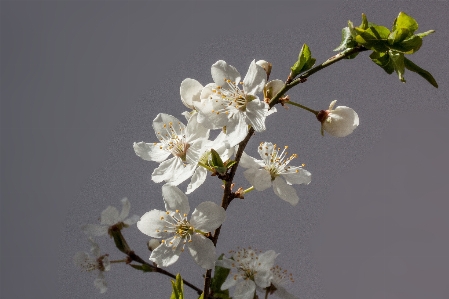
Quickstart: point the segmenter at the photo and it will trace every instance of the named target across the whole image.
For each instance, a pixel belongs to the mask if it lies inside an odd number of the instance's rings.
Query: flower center
[[[166,242],[163,239],[162,242],[167,244],[167,246],[172,246],[174,251],[179,243],[183,240],[183,249],[184,251],[184,246],[187,242],[191,242],[191,236],[195,233],[195,229],[189,222],[187,218],[187,214],[180,215],[179,209],[174,212],[166,211],[167,217],[161,217],[161,220],[165,220],[166,224],[164,227],[163,231],[167,233],[172,233],[175,235]]]
[[[288,153],[286,150],[288,149],[288,146],[285,146],[281,153],[280,148],[276,148],[277,144],[273,144],[273,148],[271,153],[266,152],[263,158],[265,163],[265,169],[269,172],[271,176],[271,180],[273,180],[282,172],[289,169],[289,166],[287,166],[290,162],[292,160],[297,157],[297,154],[292,154],[289,158],[286,157]],[[261,143],[258,150],[263,150],[264,145],[267,150],[268,147]]]
[[[167,123],[169,124],[164,124],[163,127],[165,131],[161,132],[157,132],[157,136],[163,145],[161,148],[172,153],[175,156],[181,158],[182,161],[186,161],[186,155],[187,151],[190,146],[191,145],[187,143],[185,134],[183,134],[184,128],[180,123],[177,131],[172,122]]]
[[[236,109],[242,112],[246,111],[246,104],[253,99],[253,96],[245,94],[243,90],[239,88],[238,84],[228,79],[225,79],[225,86],[218,86],[217,89],[211,90],[225,102],[222,105],[224,110]],[[243,82],[238,83],[243,85]],[[216,112],[220,111],[213,111]]]

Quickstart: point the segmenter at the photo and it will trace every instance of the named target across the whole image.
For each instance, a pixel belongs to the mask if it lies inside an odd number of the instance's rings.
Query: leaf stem
[[[284,103],[299,107],[312,113],[316,115],[315,116],[320,112],[315,110],[314,110],[303,105],[289,100]]]
[[[252,186],[247,189],[243,191],[243,194],[249,193],[250,192],[254,190],[255,190],[254,186]]]

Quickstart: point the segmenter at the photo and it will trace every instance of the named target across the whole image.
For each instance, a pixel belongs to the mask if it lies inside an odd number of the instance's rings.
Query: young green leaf
[[[358,44],[353,40],[350,29],[349,27],[344,27],[342,30],[342,37],[341,44],[336,48],[332,51],[342,51],[346,49],[355,47]]]
[[[214,297],[224,299],[229,299],[229,290],[221,290],[221,286],[226,279],[229,274],[230,270],[230,269],[225,268],[217,266],[215,266],[214,273],[214,277],[212,278],[211,287],[212,292],[213,290]],[[218,260],[222,260],[222,259],[224,255],[223,253],[218,259]]]
[[[421,33],[417,33],[416,35],[422,38],[423,37],[436,32],[434,31],[436,30],[431,30]]]
[[[418,74],[425,79],[433,86],[437,88],[438,88],[438,85],[436,81],[432,75],[427,71],[421,68],[408,59],[404,57],[404,64],[405,68]]]
[[[359,27],[359,28],[364,30],[368,29],[369,26],[367,18],[365,14],[363,12],[362,15],[362,22],[360,26]]]
[[[358,34],[355,39],[356,42],[364,46],[369,49],[371,49],[375,51],[382,52],[388,51],[388,44],[387,40],[390,33],[389,29],[383,26],[372,26],[365,30],[361,30],[357,28],[355,28]]]
[[[388,74],[392,74],[394,71],[394,67],[389,56],[388,52],[376,52],[374,51],[370,56],[371,60],[385,70]]]
[[[404,54],[402,53],[391,51],[389,51],[389,55],[393,64],[395,70],[399,77],[400,81],[405,83],[406,81],[403,75],[405,71],[404,58]]]
[[[398,28],[389,34],[388,39],[388,43],[391,45],[402,42],[405,39],[409,36],[409,30],[405,28]]]
[[[315,63],[316,59],[312,57],[311,51],[307,45],[308,44],[304,44],[301,49],[300,53],[299,53],[297,62],[291,67],[291,77],[293,78],[297,76],[299,74],[308,70],[312,68]]]
[[[418,24],[415,19],[409,16],[403,12],[400,12],[398,16],[394,21],[392,30],[394,31],[399,28],[404,28],[408,29],[410,36],[418,29]]]
[[[224,167],[223,161],[222,160],[219,154],[213,149],[211,149],[211,155],[212,167]]]
[[[176,280],[171,280],[173,291],[171,295],[170,299],[184,299],[183,292],[183,282],[180,274],[178,273],[176,276]]]
[[[422,38],[416,35],[411,36],[413,37],[408,38],[401,42],[390,45],[390,49],[399,52],[407,54],[411,54],[419,50],[422,44]]]

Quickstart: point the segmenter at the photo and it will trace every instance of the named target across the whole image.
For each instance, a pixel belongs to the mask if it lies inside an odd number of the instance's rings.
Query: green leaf
[[[349,27],[344,27],[342,30],[342,40],[340,45],[332,51],[342,51],[346,49],[355,47],[358,44],[353,40],[350,29]]]
[[[389,56],[388,52],[376,52],[374,51],[370,56],[371,60],[385,70],[388,74],[392,74],[394,71],[394,67]]]
[[[398,29],[399,28],[403,28],[408,29],[410,36],[418,29],[418,24],[415,19],[409,16],[403,12],[400,12],[398,16],[394,21],[392,30],[394,31]]]
[[[411,36],[413,37],[408,38],[401,42],[396,44],[390,45],[390,49],[394,50],[395,51],[407,54],[411,54],[419,50],[422,44],[422,38],[416,35]]]
[[[405,28],[399,28],[389,34],[388,39],[388,43],[391,45],[402,42],[405,39],[409,36],[409,30]]]
[[[176,280],[171,280],[173,291],[171,296],[170,299],[184,299],[183,292],[183,282],[180,274],[178,273],[176,276]]]
[[[204,299],[204,293],[202,293],[198,299]]]
[[[226,279],[229,274],[230,270],[230,269],[225,268],[217,266],[215,266],[214,273],[214,277],[212,278],[211,285],[211,289],[213,292],[215,298],[227,299],[231,298],[229,296],[229,291],[227,290],[221,290],[221,286]],[[223,253],[218,259],[218,260],[222,260],[224,255]]]
[[[363,30],[356,28],[355,29],[358,34],[355,39],[356,42],[364,46],[369,49],[380,52],[388,51],[388,45],[387,40],[390,33],[389,29],[383,26],[371,26],[367,30]]]
[[[217,167],[224,167],[223,161],[222,160],[219,154],[213,149],[211,149],[211,158],[212,164],[211,166],[216,168]]]
[[[432,75],[427,71],[421,68],[408,59],[404,57],[404,66],[409,70],[414,72],[418,74],[428,81],[431,85],[437,88],[438,88],[438,85],[436,81]]]
[[[233,160],[229,160],[225,162],[226,169],[227,167],[228,169],[232,167],[232,166],[237,162]]]
[[[402,53],[390,51],[389,55],[393,63],[394,69],[398,75],[400,81],[405,83],[406,81],[403,75],[405,71],[404,58],[404,54]]]
[[[291,77],[293,78],[297,76],[299,74],[308,70],[314,66],[316,59],[312,57],[311,51],[307,45],[308,44],[304,44],[301,49],[300,53],[299,53],[297,62],[291,67]]]
[[[130,266],[138,270],[140,270],[144,272],[156,272],[156,269],[151,267],[151,266],[145,264],[141,265],[130,264]]]

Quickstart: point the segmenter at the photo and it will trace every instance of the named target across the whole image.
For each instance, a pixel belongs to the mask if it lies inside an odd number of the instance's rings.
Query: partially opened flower
[[[281,151],[276,145],[269,142],[262,142],[258,149],[259,154],[263,160],[256,159],[244,153],[240,161],[240,165],[248,169],[244,173],[245,178],[251,183],[256,190],[262,191],[272,186],[274,191],[277,196],[293,205],[297,204],[299,200],[295,189],[290,185],[295,184],[309,184],[311,181],[311,173],[299,166],[289,166],[290,161],[298,156],[294,154],[287,158],[287,146]]]
[[[75,265],[79,267],[83,270],[87,272],[91,272],[92,271],[97,272],[97,276],[94,282],[95,286],[100,289],[100,293],[105,293],[107,289],[107,284],[104,276],[104,272],[110,270],[110,262],[107,254],[100,255],[100,250],[98,244],[91,238],[88,239],[91,244],[91,251],[93,258],[89,253],[83,252],[77,252],[75,255],[73,260]]]
[[[216,129],[225,127],[225,131],[229,138],[229,142],[231,147],[236,145],[245,138],[248,132],[248,125],[251,125],[258,133],[265,130],[265,121],[268,111],[268,105],[259,99],[257,94],[262,92],[265,84],[267,75],[264,69],[253,60],[242,83],[241,76],[237,69],[221,60],[213,64],[211,68],[211,72],[214,82],[207,85],[202,89],[201,96],[201,102],[194,101],[195,108],[199,112],[198,121],[208,128],[212,129]],[[242,88],[238,87],[242,84]]]
[[[206,269],[212,269],[216,259],[215,247],[212,241],[205,236],[209,233],[213,231],[221,225],[225,219],[225,210],[216,204],[208,201],[201,203],[192,214],[190,221],[187,217],[190,210],[189,203],[186,196],[178,187],[167,184],[162,187],[163,200],[164,199],[166,211],[152,210],[144,214],[137,223],[138,229],[143,233],[154,238],[162,238],[161,244],[151,252],[150,260],[154,262],[161,267],[166,267],[171,265],[177,261],[181,253],[186,247],[197,264]]]
[[[225,268],[232,269],[221,287],[222,291],[228,289],[234,286],[236,287],[234,291],[233,298],[238,299],[253,299],[257,287],[262,288],[266,288],[270,286],[273,276],[271,269],[274,265],[274,261],[277,255],[272,249],[263,253],[260,253],[250,248],[243,248],[235,252],[234,251],[231,259],[223,257],[223,259],[216,262],[216,265]]]
[[[159,113],[153,122],[153,127],[159,142],[150,143],[138,142],[133,145],[136,155],[147,161],[161,162],[158,168],[153,171],[152,176],[153,181],[157,183],[164,181],[176,185],[180,184],[193,175],[199,160],[203,152],[202,148],[204,143],[208,142],[209,133],[209,129],[205,129],[202,125],[198,124],[196,117],[191,117],[186,126],[173,116],[167,114]],[[169,158],[170,154],[174,157]]]
[[[121,200],[122,204],[122,209],[120,213],[118,211],[115,207],[109,206],[101,212],[101,220],[100,225],[96,224],[89,224],[82,226],[83,231],[87,234],[93,236],[98,236],[105,235],[108,231],[111,226],[116,225],[120,226],[120,228],[127,227],[134,224],[139,220],[139,216],[135,215],[128,218],[129,213],[130,209],[130,202],[126,197]]]
[[[351,108],[344,106],[339,106],[334,109],[333,108],[337,100],[331,102],[328,110],[322,110],[317,114],[317,118],[321,123],[321,134],[324,135],[324,131],[328,132],[330,135],[338,137],[344,137],[352,133],[355,128],[359,125],[359,118],[356,112]]]

